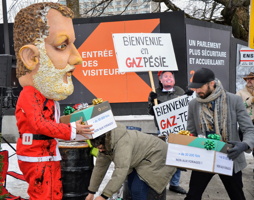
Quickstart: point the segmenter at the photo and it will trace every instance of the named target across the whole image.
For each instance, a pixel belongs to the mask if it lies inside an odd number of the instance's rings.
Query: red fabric
[[[9,175],[17,179],[25,181],[23,174],[20,174],[13,171],[9,171],[8,170],[7,175]]]
[[[19,196],[15,196],[11,194],[10,194],[4,198],[6,199],[4,200],[22,200],[24,199]]]
[[[55,105],[53,100],[48,100],[45,109],[44,107],[44,103],[46,99],[38,90],[31,86],[27,86],[23,88],[20,94],[17,102],[15,115],[16,115],[18,129],[21,134],[25,133],[40,134],[48,136],[53,138],[57,138],[67,140],[71,140],[71,126],[66,124],[61,123],[57,123],[55,119]],[[20,137],[17,142],[17,155],[33,157],[56,156],[57,141],[52,139],[53,140],[33,140],[32,145],[23,145]]]
[[[20,161],[18,161],[19,163],[20,169],[23,173],[26,181],[27,181],[29,185],[28,190],[28,194],[30,198],[29,200],[62,200],[63,193],[62,192],[61,172],[61,168],[60,161],[50,162],[42,162],[32,163]]]
[[[159,71],[157,75],[158,75],[159,78],[162,72],[163,71]]]
[[[5,186],[6,176],[9,172],[7,172],[9,164],[8,159],[8,155],[9,155],[7,150],[3,150],[5,151],[0,151],[0,161],[3,165],[2,166],[2,170],[0,172],[0,194],[1,196],[6,195],[5,199],[12,200],[22,200],[24,199],[19,196],[15,196],[9,193],[7,189],[3,186]]]
[[[8,194],[8,191],[4,188],[6,179],[6,176],[8,168],[8,151],[6,150],[2,151],[0,151],[0,161],[2,164],[2,170],[0,172],[0,195],[7,194]]]

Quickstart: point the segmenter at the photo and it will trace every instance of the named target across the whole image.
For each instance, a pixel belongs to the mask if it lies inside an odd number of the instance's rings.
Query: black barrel
[[[91,150],[86,142],[60,142],[59,147],[60,153],[62,157],[61,166],[62,175],[63,193],[63,200],[85,200],[85,198],[88,194],[88,188],[93,168],[93,157],[90,153],[90,149]]]

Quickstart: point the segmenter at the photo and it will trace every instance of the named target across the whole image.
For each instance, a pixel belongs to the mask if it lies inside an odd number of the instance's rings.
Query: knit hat
[[[192,81],[189,85],[188,88],[200,88],[205,84],[211,81],[215,80],[215,76],[213,72],[213,71],[209,70],[211,69],[206,68],[202,68],[198,70],[194,73]]]
[[[245,81],[250,78],[254,78],[254,72],[250,72],[247,76],[243,77],[243,78]]]

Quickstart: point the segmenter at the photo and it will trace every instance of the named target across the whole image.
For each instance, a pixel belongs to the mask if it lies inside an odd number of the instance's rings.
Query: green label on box
[[[219,151],[219,152],[224,148],[225,144],[224,142],[218,140],[214,140],[205,138],[197,138],[195,139],[187,145],[189,146],[201,148],[205,148],[205,145],[206,141],[214,142],[215,148],[211,150]]]
[[[78,120],[82,117],[83,121],[87,121],[87,120],[91,119],[94,107],[89,107],[84,110],[78,111],[80,112],[73,113],[70,117],[70,122],[74,122]]]
[[[83,121],[87,121],[109,110],[111,110],[110,103],[109,105],[108,101],[106,101],[96,105],[93,105],[85,109],[75,112],[70,115],[70,122],[74,122],[78,120],[82,117]]]

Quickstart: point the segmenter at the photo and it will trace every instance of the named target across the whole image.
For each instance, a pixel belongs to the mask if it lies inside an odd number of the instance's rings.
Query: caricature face
[[[71,18],[64,17],[61,13],[54,9],[50,9],[47,16],[49,28],[49,34],[44,41],[39,42],[36,46],[37,46],[40,53],[39,56],[39,66],[33,76],[34,86],[46,97],[50,99],[58,100],[62,100],[68,97],[72,93],[74,89],[73,84],[71,78],[72,71],[74,70],[74,65],[79,64],[82,60],[76,48],[73,44],[75,40],[75,35]]]
[[[164,89],[172,88],[175,84],[175,80],[174,75],[170,72],[164,72],[159,78],[160,81]]]

